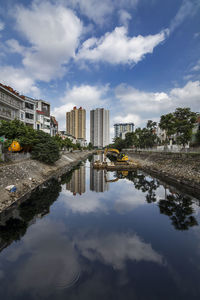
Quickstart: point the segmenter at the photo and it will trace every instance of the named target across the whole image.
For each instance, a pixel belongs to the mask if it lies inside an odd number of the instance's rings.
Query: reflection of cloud
[[[13,261],[16,260],[20,261],[24,254],[27,256],[18,267],[15,275],[16,281],[12,283],[14,286],[13,290],[20,292],[25,291],[35,290],[41,294],[51,293],[56,287],[67,287],[72,285],[78,278],[80,273],[80,269],[76,254],[76,253],[71,242],[62,234],[65,230],[62,224],[51,222],[44,219],[34,225],[26,236],[22,240],[22,242],[18,247],[10,248],[6,258]]]
[[[76,246],[81,250],[81,254],[90,260],[98,260],[106,264],[111,265],[114,269],[118,269],[120,270],[124,268],[126,260],[143,261],[149,261],[161,264],[164,262],[162,256],[152,249],[151,244],[147,244],[140,239],[135,233],[134,235],[128,234],[115,234],[108,234],[105,236],[94,237],[84,238],[78,238],[75,241]]]
[[[73,213],[82,213],[80,214],[95,212],[101,211],[105,211],[107,210],[105,204],[101,201],[100,197],[93,193],[85,195],[85,194],[80,196],[78,195],[77,194],[76,198],[69,197],[69,193],[64,190],[62,192],[62,198],[61,198],[64,205],[66,206],[67,210],[71,209]],[[67,195],[67,197],[64,196]]]

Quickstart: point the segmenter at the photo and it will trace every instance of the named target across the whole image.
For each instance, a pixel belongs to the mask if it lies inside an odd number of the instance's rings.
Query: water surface
[[[140,171],[130,172],[107,172],[93,170],[88,161],[77,169],[63,176],[61,182],[53,181],[47,186],[33,194],[31,198],[17,207],[0,216],[0,299],[30,299],[122,299],[160,299],[200,299],[200,227],[199,200],[182,193],[175,189]]]

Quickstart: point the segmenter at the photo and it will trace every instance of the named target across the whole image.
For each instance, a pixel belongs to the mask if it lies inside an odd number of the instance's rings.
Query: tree
[[[169,140],[172,135],[176,133],[175,120],[174,114],[172,113],[168,113],[170,114],[162,115],[160,121],[159,126],[161,129],[166,131],[167,138],[166,143]]]
[[[184,147],[191,139],[192,135],[192,130],[197,119],[197,113],[191,112],[190,108],[177,108],[174,114],[176,122],[176,131],[178,135],[177,140],[178,144],[183,144]]]
[[[183,144],[184,147],[191,139],[192,135],[192,130],[196,121],[197,117],[197,113],[193,112],[191,112],[190,108],[177,108],[174,113],[170,113],[165,115],[162,115],[160,121],[159,125],[161,129],[165,130],[167,135],[168,139],[172,136],[170,135],[176,134],[177,136],[177,140],[178,144]]]

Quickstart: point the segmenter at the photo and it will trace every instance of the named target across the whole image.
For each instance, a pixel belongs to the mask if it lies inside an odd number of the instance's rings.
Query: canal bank
[[[38,186],[42,185],[46,182],[52,178],[58,178],[65,173],[69,171],[81,161],[85,159],[94,152],[92,151],[77,151],[72,153],[68,152],[64,152],[61,157],[56,163],[52,165],[48,165],[43,163],[36,160],[29,159],[9,164],[0,165],[0,212],[1,212],[10,206],[15,202],[22,198],[29,198],[31,194]],[[16,187],[16,192],[11,192],[5,188],[12,185]]]
[[[139,164],[141,169],[149,174],[154,176],[174,186],[187,192],[196,197],[200,198],[200,153],[185,153],[155,152],[133,151],[129,150],[127,153],[130,159]]]

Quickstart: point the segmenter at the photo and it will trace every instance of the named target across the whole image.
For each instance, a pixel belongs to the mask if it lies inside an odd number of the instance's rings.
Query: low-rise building
[[[35,100],[29,97],[25,96],[24,95],[25,106],[24,104],[25,118],[25,124],[28,126],[33,127],[31,128],[36,129],[36,106],[37,104]]]
[[[51,116],[50,119],[50,128],[51,136],[56,136],[58,133],[58,123],[55,117],[53,116]]]
[[[45,132],[46,133],[50,134],[51,133],[50,124],[50,103],[46,101],[42,100],[36,100],[37,105],[36,110],[36,128],[37,130],[41,130]]]
[[[10,87],[2,84],[0,84],[0,120],[5,120],[10,121],[16,119],[20,120],[23,122],[25,121],[24,102],[24,101],[23,97],[19,95],[20,94]]]

